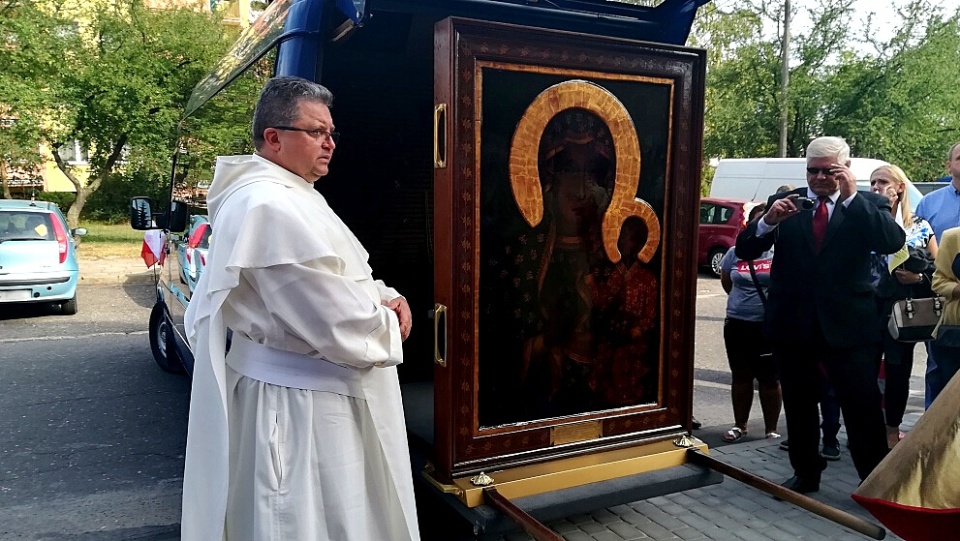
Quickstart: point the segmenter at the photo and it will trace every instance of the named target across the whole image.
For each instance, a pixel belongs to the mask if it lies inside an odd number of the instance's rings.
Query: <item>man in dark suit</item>
[[[847,429],[850,451],[859,476],[864,479],[886,454],[887,449],[880,393],[877,381],[881,324],[871,285],[870,268],[871,252],[886,254],[896,252],[905,242],[904,230],[893,219],[888,199],[872,193],[857,193],[856,178],[849,168],[849,147],[841,137],[819,137],[807,147],[807,187],[771,196],[763,219],[754,222],[737,238],[736,255],[742,259],[754,259],[771,247],[775,247],[765,322],[779,367],[790,444],[788,453],[796,475],[782,485],[800,493],[818,491],[821,473],[827,464],[819,454],[818,371],[821,363],[834,384]]]

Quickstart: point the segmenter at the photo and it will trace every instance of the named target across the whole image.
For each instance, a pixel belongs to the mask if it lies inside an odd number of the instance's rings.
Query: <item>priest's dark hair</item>
[[[323,86],[303,78],[294,76],[278,76],[270,79],[261,92],[253,115],[252,132],[254,147],[259,150],[265,142],[263,134],[267,128],[278,126],[291,126],[298,120],[299,112],[299,102],[302,100],[315,101],[332,108],[333,94]]]

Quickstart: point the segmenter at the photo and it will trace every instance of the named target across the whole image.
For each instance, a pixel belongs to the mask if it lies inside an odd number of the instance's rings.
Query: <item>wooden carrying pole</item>
[[[886,532],[882,527],[848,513],[825,504],[819,501],[788,489],[758,476],[720,461],[702,453],[697,448],[689,448],[687,452],[687,457],[691,463],[709,468],[781,499],[871,538],[879,540],[884,539]]]
[[[514,504],[498,492],[495,487],[488,487],[483,490],[484,499],[487,504],[496,509],[515,522],[519,525],[537,541],[563,541],[562,537],[556,533]]]

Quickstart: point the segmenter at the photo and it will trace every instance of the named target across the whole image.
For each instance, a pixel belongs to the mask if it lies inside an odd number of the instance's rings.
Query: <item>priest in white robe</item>
[[[183,491],[182,536],[183,541],[370,541],[374,540],[413,541],[419,539],[411,471],[396,366],[402,362],[401,342],[409,335],[412,321],[409,306],[397,291],[373,279],[367,252],[312,184],[327,173],[337,138],[330,110],[333,95],[320,85],[295,77],[271,78],[260,95],[253,121],[254,155],[219,158],[207,199],[213,233],[206,267],[187,311],[185,324],[195,358]],[[227,330],[233,330],[228,354]]]

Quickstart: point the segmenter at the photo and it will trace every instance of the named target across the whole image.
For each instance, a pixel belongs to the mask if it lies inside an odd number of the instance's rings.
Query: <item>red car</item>
[[[720,277],[720,262],[727,250],[735,244],[737,236],[745,226],[749,210],[755,203],[737,199],[701,198],[700,207],[700,221],[698,239],[698,265],[708,267],[713,275]]]

